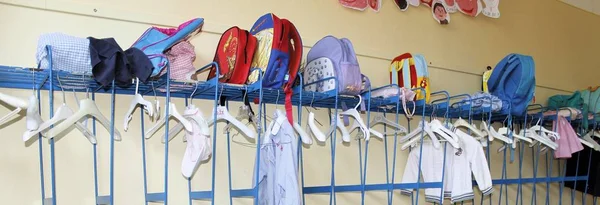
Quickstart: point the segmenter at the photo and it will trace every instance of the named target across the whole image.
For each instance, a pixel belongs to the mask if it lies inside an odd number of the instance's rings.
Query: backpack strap
[[[285,100],[285,108],[287,117],[290,124],[293,124],[292,99],[294,82],[300,66],[302,55],[302,50],[303,48],[301,39],[299,34],[296,28],[289,20],[285,19],[281,19],[284,35],[288,35],[292,41],[293,39],[293,50],[289,50],[292,49],[287,46],[291,46],[291,43],[284,43],[284,47],[288,47],[288,53],[290,51],[290,58],[288,66],[288,72],[289,70],[287,81],[284,86]]]

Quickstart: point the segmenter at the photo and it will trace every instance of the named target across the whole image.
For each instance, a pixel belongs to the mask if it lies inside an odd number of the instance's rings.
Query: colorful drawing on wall
[[[456,3],[460,11],[465,14],[473,17],[477,16],[480,12],[481,13],[482,8],[482,4],[480,0],[455,0]]]
[[[407,0],[394,0],[395,3],[401,11],[406,11],[408,8],[408,4]]]
[[[457,12],[458,9],[456,5],[455,0],[445,0],[446,10],[449,13],[453,13]]]
[[[339,0],[339,1],[344,7],[353,9],[363,11],[369,6],[368,1],[369,0]]]
[[[491,18],[500,18],[499,3],[500,0],[483,0],[485,4],[485,7],[482,12],[483,14],[484,15]]]
[[[411,5],[417,7],[420,5],[420,0],[408,0],[409,5]]]
[[[425,6],[431,7],[433,2],[433,0],[420,0],[421,3],[427,5]]]
[[[445,24],[449,24],[450,20],[450,16],[447,11],[445,5],[440,1],[436,0],[431,9],[432,9],[432,14],[434,19],[439,23],[445,25]]]
[[[369,4],[370,8],[377,12],[380,10],[382,2],[382,0],[369,0]]]

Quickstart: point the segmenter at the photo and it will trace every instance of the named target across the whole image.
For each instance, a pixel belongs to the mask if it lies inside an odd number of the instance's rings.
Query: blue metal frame
[[[130,95],[135,94],[134,88],[118,88],[113,84],[108,88],[101,87],[89,76],[76,75],[56,70],[49,69],[45,72],[13,67],[0,66],[0,87],[30,89],[32,80],[40,98],[40,90],[48,90],[50,99],[50,118],[53,114],[54,89],[60,88],[57,77],[61,78],[62,86],[74,86],[90,88],[94,99],[96,93],[111,93],[110,164],[109,194],[100,197],[98,187],[97,146],[93,145],[94,153],[94,173],[96,204],[114,204],[114,111],[116,95]],[[307,186],[304,182],[304,163],[302,155],[302,142],[298,143],[298,151],[303,203],[307,194],[330,194],[329,204],[336,204],[336,194],[344,192],[360,192],[361,204],[365,204],[366,191],[386,191],[388,204],[392,204],[395,189],[405,189],[443,188],[444,179],[440,182],[395,183],[395,177],[398,134],[394,134],[394,148],[391,163],[391,177],[389,172],[390,164],[388,157],[388,135],[383,138],[386,168],[386,183],[369,184],[367,180],[369,141],[359,140],[358,145],[359,152],[360,184],[352,185],[336,185],[335,171],[337,131],[330,136],[331,164],[330,186]],[[193,98],[213,100],[214,106],[218,106],[219,96],[224,96],[230,101],[242,101],[244,97],[259,100],[258,109],[259,123],[263,121],[265,129],[266,104],[280,103],[284,100],[275,97],[282,93],[282,89],[270,89],[262,87],[262,72],[259,77],[259,81],[251,85],[239,86],[221,83],[216,79],[200,82],[194,85],[168,80],[170,69],[167,65],[167,75],[152,81],[152,84],[140,85],[140,94],[145,95],[160,88],[167,90],[156,95],[166,97],[167,117],[171,97],[184,98]],[[443,116],[447,123],[458,117],[467,117],[463,112],[468,110],[468,121],[479,119],[487,121],[490,127],[492,123],[507,121],[510,129],[514,123],[524,125],[538,119],[543,123],[556,117],[544,117],[541,113],[547,109],[539,105],[531,105],[528,110],[539,110],[539,113],[516,116],[493,113],[490,108],[473,108],[470,103],[455,103],[451,105],[450,101],[459,98],[464,98],[471,102],[475,99],[466,94],[451,96],[446,91],[432,92],[433,96],[444,96],[427,104],[422,100],[413,102],[423,122],[427,116]],[[558,162],[561,170],[558,176],[551,176],[553,166],[552,151],[546,153],[546,177],[537,177],[538,166],[541,158],[540,144],[532,147],[533,167],[533,178],[523,178],[522,174],[525,146],[522,142],[518,147],[519,178],[509,178],[506,173],[508,151],[512,152],[510,162],[514,159],[512,148],[504,149],[502,179],[493,179],[493,185],[500,185],[500,196],[497,204],[501,204],[504,196],[505,204],[508,204],[507,185],[518,185],[516,204],[523,204],[523,184],[533,184],[531,204],[537,204],[537,184],[546,182],[546,205],[550,202],[549,189],[550,183],[559,183],[561,196],[565,181],[584,181],[588,183],[588,176],[565,177],[566,163]],[[337,117],[339,105],[343,103],[350,105],[358,103],[358,99],[352,96],[341,96],[337,88],[331,91],[322,93],[302,91],[306,86],[328,80],[334,80],[338,85],[338,78],[329,78],[305,85],[300,74],[301,84],[295,87],[292,102],[297,106],[298,120],[302,119],[302,106],[310,104],[310,106],[334,109],[333,114]],[[390,86],[397,87],[397,85],[390,85],[378,88],[370,88],[361,95],[367,102],[366,119],[369,127],[371,112],[380,112],[394,114],[397,123],[400,113],[404,111],[398,97],[383,99],[370,97],[372,92]],[[147,170],[146,147],[144,127],[144,114],[140,113],[142,137],[144,188],[146,202],[161,202],[168,203],[168,162],[169,144],[165,141],[164,150],[164,192],[149,193],[147,185]],[[50,202],[56,205],[56,190],[55,149],[54,140],[50,139],[50,157],[51,197],[46,200],[42,138],[39,134],[39,148],[41,191],[43,203]],[[227,151],[230,205],[236,197],[254,197],[254,204],[258,204],[258,188],[242,189],[232,189],[230,137],[227,133]],[[191,181],[188,181],[189,203],[195,200],[209,200],[214,204],[216,157],[217,147],[213,145],[211,191],[192,191]],[[199,73],[215,65],[218,77],[218,65],[211,63],[199,69]],[[255,167],[254,183],[259,184],[258,171],[259,167]],[[413,204],[419,204],[419,191],[415,196],[411,197]],[[216,144],[217,129],[214,125],[212,143]],[[169,120],[165,117],[165,134],[169,133]],[[256,147],[256,158],[260,159],[260,146]],[[575,192],[571,191],[571,204],[575,202]],[[489,167],[490,151],[489,145],[486,149]],[[260,142],[262,132],[258,131],[257,142]],[[338,119],[329,120],[333,127]],[[94,119],[92,127],[95,134],[96,126]],[[444,200],[443,191],[438,202]],[[213,118],[217,116],[216,109],[212,113]],[[593,129],[598,125],[594,118]],[[581,199],[585,202],[585,192]],[[484,204],[484,196],[479,203]],[[508,134],[512,139],[511,128]],[[419,176],[421,171],[419,158]],[[573,119],[573,123],[581,123]],[[443,149],[447,149],[446,142]],[[491,197],[488,204],[492,204]]]

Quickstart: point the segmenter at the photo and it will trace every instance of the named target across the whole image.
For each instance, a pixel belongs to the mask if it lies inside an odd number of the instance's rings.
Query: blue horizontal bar
[[[254,195],[254,189],[239,189],[237,190],[231,190],[230,192],[230,196],[234,198],[245,197],[253,197]]]
[[[561,177],[541,178],[532,178],[512,179],[500,179],[492,180],[492,184],[494,185],[498,185],[505,184],[503,185],[514,184],[519,184],[540,183],[544,183],[548,182],[552,183],[566,181],[564,182],[573,181],[581,181],[586,180],[589,178],[586,176],[579,176],[577,177]]]
[[[149,202],[162,202],[166,201],[166,197],[164,192],[160,192],[158,193],[150,193],[146,194],[146,201]]]
[[[404,183],[402,184],[368,184],[363,187],[365,191],[385,190],[400,189],[407,189],[416,188],[418,183]],[[302,191],[306,194],[330,193],[331,189],[331,186],[316,186],[314,187],[305,187]],[[363,185],[339,185],[335,187],[335,193],[342,192],[355,192],[362,191]],[[432,183],[420,183],[418,186],[420,188],[442,188],[442,182],[434,182]]]
[[[190,199],[195,200],[208,199],[212,199],[212,191],[193,191],[189,193],[189,195]]]
[[[98,196],[96,201],[97,205],[110,205],[110,202],[111,196]]]
[[[585,176],[581,176],[577,177],[563,177],[541,178],[533,178],[511,179],[496,179],[492,180],[492,185],[528,184],[531,183],[544,183],[548,182],[552,183],[566,181],[580,181],[585,180],[589,177]],[[405,189],[417,189],[417,183],[400,183],[398,184],[368,184],[364,186],[364,191],[390,190]],[[331,186],[315,186],[313,187],[305,187],[303,190],[305,194],[331,193]],[[335,192],[358,192],[363,190],[363,185],[340,185],[335,187]],[[432,188],[442,188],[442,182],[430,182],[428,183],[419,183],[419,189]],[[475,181],[473,181],[473,186],[477,185]]]

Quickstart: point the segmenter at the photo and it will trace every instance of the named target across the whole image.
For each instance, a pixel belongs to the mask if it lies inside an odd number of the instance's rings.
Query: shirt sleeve
[[[492,181],[490,172],[483,148],[479,142],[471,138],[467,140],[470,150],[469,163],[474,177],[477,183],[479,188],[484,196],[492,193],[493,191]]]

